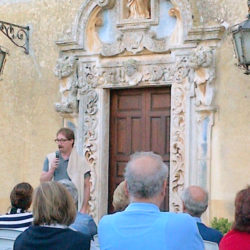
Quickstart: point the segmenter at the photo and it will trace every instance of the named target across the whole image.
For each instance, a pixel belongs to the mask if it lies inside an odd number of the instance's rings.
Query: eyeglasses
[[[54,141],[57,143],[61,142],[59,143],[63,143],[70,140],[68,139],[56,139]]]

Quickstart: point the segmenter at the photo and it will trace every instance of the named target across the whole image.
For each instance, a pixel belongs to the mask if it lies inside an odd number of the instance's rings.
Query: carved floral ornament
[[[60,91],[65,98],[63,98],[63,102],[67,101],[68,94],[71,93],[70,98],[76,98],[80,95],[85,93],[87,89],[97,87],[112,87],[141,85],[164,85],[169,84],[172,82],[179,82],[191,72],[190,78],[194,79],[195,70],[202,68],[211,68],[211,57],[212,55],[210,50],[205,50],[201,48],[194,54],[189,57],[178,57],[175,63],[162,63],[153,62],[145,64],[133,59],[129,59],[123,63],[117,62],[112,66],[108,65],[100,65],[98,66],[94,63],[90,63],[84,64],[81,70],[78,69],[75,57],[64,57],[58,60],[55,71],[55,74],[66,83],[66,87],[61,87]],[[205,56],[201,61],[200,55]]]

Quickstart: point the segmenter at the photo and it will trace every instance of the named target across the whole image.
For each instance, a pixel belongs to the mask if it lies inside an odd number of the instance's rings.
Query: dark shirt
[[[14,250],[90,250],[90,236],[73,230],[68,228],[57,228],[42,226],[32,226],[18,236],[14,244]]]
[[[221,232],[215,229],[208,227],[204,224],[201,222],[200,218],[193,217],[196,219],[198,228],[201,235],[203,239],[204,240],[214,242],[218,244],[218,246],[223,236]]]

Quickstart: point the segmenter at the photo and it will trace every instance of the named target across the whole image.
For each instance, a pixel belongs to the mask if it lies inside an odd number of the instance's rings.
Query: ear
[[[127,197],[128,195],[129,197],[128,184],[126,180],[125,179],[124,184],[125,182],[124,187],[124,191]]]
[[[183,212],[187,212],[184,202],[182,201],[183,208]]]
[[[166,194],[167,180],[164,180],[162,188],[162,194],[164,198]]]

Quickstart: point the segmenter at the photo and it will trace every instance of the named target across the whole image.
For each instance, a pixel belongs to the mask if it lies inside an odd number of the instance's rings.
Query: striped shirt
[[[18,230],[23,231],[29,227],[32,224],[33,220],[33,216],[31,212],[23,212],[25,213],[9,214],[8,214],[0,216],[0,229],[14,229]]]

